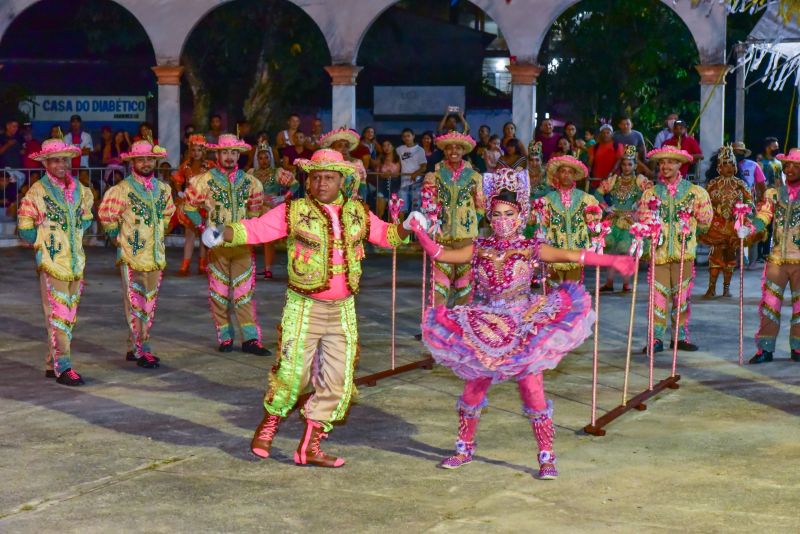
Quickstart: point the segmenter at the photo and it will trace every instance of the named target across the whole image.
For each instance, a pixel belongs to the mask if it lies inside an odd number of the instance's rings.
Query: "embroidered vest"
[[[331,276],[344,272],[348,288],[354,294],[358,293],[361,273],[361,262],[365,256],[363,240],[369,235],[369,213],[363,201],[346,200],[340,211],[341,240],[334,239],[332,219],[326,209],[318,201],[308,198],[302,198],[288,201],[286,210],[288,239],[287,239],[289,288],[303,294],[313,294],[329,289]],[[343,250],[344,265],[332,265],[332,257],[334,248]]]

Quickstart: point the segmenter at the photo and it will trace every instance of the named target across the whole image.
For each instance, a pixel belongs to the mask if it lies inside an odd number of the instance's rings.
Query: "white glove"
[[[741,239],[745,239],[750,236],[752,232],[751,228],[747,225],[741,225],[737,230],[737,236]]]
[[[179,191],[177,194],[178,197],[180,198],[184,198],[185,196],[185,192],[183,191]]]
[[[207,227],[203,232],[201,238],[203,243],[206,247],[210,249],[218,246],[223,243],[222,232],[215,227]]]
[[[418,227],[422,229],[423,231],[427,231],[428,227],[428,221],[426,217],[421,212],[417,211],[412,211],[408,216],[402,223],[402,227],[409,232],[413,232],[414,230],[411,225],[411,220],[416,220],[418,224]]]

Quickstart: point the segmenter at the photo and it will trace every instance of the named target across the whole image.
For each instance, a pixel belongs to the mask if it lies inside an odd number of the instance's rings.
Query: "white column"
[[[516,135],[525,147],[534,136],[536,108],[536,85],[537,79],[543,67],[533,64],[513,64],[506,67],[512,75],[512,120],[516,126]]]
[[[746,96],[745,85],[745,74],[744,69],[738,68],[736,72],[736,88],[735,131],[735,136],[734,141],[744,141],[745,129],[745,100]],[[736,50],[737,66],[742,60],[746,45],[740,43],[736,45]]]
[[[700,166],[700,173],[703,174],[708,167],[708,162],[711,156],[722,146],[724,137],[725,78],[728,68],[728,64],[706,64],[695,66],[701,77],[700,86],[700,102],[705,108],[700,119],[700,143],[704,158]]]
[[[326,66],[325,69],[331,77],[332,89],[332,118],[331,129],[344,127],[356,129],[356,78],[363,67],[349,64],[336,65]]]
[[[181,139],[180,110],[180,77],[184,69],[180,66],[165,65],[151,68],[157,76],[158,90],[158,140],[160,145],[168,150],[168,160],[173,167],[177,167],[180,163],[181,157],[180,151]]]

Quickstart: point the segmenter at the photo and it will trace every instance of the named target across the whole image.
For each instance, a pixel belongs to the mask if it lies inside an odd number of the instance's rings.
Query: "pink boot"
[[[546,409],[542,411],[538,411],[525,407],[524,410],[525,415],[529,417],[534,434],[539,448],[538,461],[540,467],[538,477],[541,480],[548,480],[555,479],[558,475],[558,471],[555,465],[556,461],[556,457],[552,450],[554,434],[554,428],[552,420],[553,406],[552,401],[548,400]]]
[[[474,451],[476,443],[474,439],[475,434],[482,409],[488,405],[488,401],[485,397],[477,406],[468,406],[460,397],[456,405],[458,409],[459,419],[459,430],[455,454],[445,459],[440,463],[440,467],[447,469],[455,469],[472,461]]]

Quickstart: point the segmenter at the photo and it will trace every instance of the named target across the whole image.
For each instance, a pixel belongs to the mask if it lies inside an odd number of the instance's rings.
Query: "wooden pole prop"
[[[744,261],[745,239],[751,231],[750,227],[745,222],[745,217],[751,213],[751,207],[747,204],[741,202],[737,202],[734,207],[734,214],[736,218],[735,227],[740,242],[739,259],[740,276],[739,285],[739,325],[738,364],[743,366],[743,331],[744,327],[743,320],[744,278]]]
[[[393,247],[392,254],[392,271],[391,302],[391,368],[393,371],[396,367],[396,294],[397,285],[396,281],[397,277],[397,250]],[[393,224],[397,225],[399,220],[399,214],[404,204],[403,200],[398,198],[397,194],[393,193],[388,203],[389,213]]]
[[[598,369],[599,361],[599,327],[600,305],[600,267],[596,265],[595,272],[594,309],[595,313],[593,349],[592,384],[591,419],[591,425],[594,426],[596,422],[597,402]],[[585,209],[585,216],[587,219],[587,225],[591,234],[591,244],[589,248],[597,254],[602,254],[605,246],[605,239],[610,230],[610,225],[609,221],[594,220],[595,217],[599,218],[602,214],[599,206],[590,206]]]
[[[643,241],[649,231],[648,226],[640,223],[634,223],[631,227],[630,232],[632,235],[632,245],[628,253],[636,258],[636,268],[634,272],[631,300],[631,308],[628,329],[628,335],[626,349],[626,356],[622,397],[622,406],[627,403],[631,359],[632,353],[633,333],[635,313],[635,307],[638,283],[638,275],[640,259],[643,254]]]

